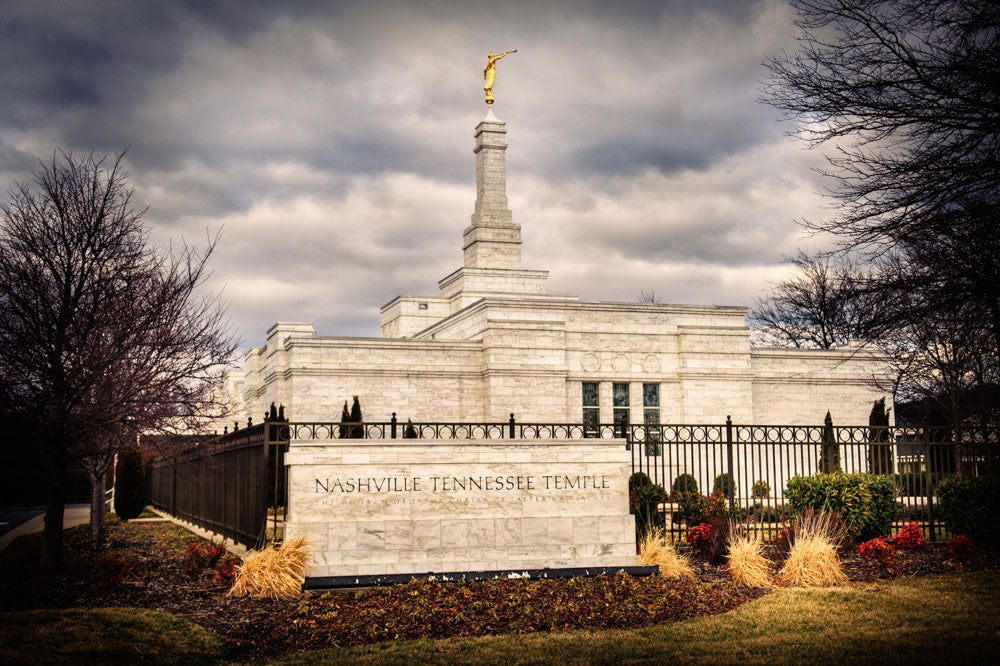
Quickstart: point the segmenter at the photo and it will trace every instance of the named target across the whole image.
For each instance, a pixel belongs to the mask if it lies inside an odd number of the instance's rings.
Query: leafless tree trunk
[[[93,543],[98,544],[104,542],[105,530],[105,523],[104,519],[105,511],[106,471],[96,471],[91,468],[88,472],[91,489],[91,499],[90,516],[91,538]]]

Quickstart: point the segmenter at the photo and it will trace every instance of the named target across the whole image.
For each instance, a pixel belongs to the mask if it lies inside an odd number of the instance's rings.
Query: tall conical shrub
[[[869,428],[868,439],[869,443],[868,458],[868,464],[869,472],[873,474],[892,474],[894,471],[892,445],[889,435],[889,411],[885,406],[885,399],[881,398],[874,402],[869,418]]]
[[[354,395],[353,398],[353,403],[350,412],[350,422],[359,424],[363,422],[362,414],[358,396]],[[351,431],[350,438],[363,438],[363,428],[360,426],[355,426],[350,429]]]
[[[114,511],[123,520],[133,519],[140,515],[146,504],[145,481],[141,455],[138,450],[131,449],[119,452],[115,473]]]
[[[840,461],[839,446],[836,441],[836,437],[832,421],[831,413],[828,411],[825,418],[820,460],[820,472],[830,474],[840,471]]]
[[[338,428],[338,439],[345,439],[349,437],[348,427],[342,424],[348,423],[352,420],[348,408],[346,399],[342,410],[342,414],[340,420],[341,424]]]

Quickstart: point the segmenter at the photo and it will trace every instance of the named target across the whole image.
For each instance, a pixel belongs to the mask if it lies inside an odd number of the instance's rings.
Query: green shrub
[[[670,489],[675,493],[697,493],[699,489],[696,479],[693,475],[686,473],[682,473],[676,477]]]
[[[786,495],[793,510],[799,512],[808,507],[827,512],[837,512],[845,528],[845,534],[849,539],[865,541],[878,536],[888,536],[896,509],[894,479],[888,475],[854,474],[837,472],[830,474],[817,474],[809,477],[797,476],[788,481]]]
[[[640,482],[636,486],[634,493],[630,491],[630,496],[633,500],[630,510],[632,514],[636,516],[636,525],[639,539],[648,533],[650,529],[664,526],[665,521],[664,516],[659,509],[659,505],[667,500],[668,495],[661,485],[649,482],[644,484]]]
[[[832,421],[831,413],[828,411],[825,417],[822,443],[820,447],[820,468],[821,472],[830,474],[841,471],[839,446],[837,443],[835,430]]]
[[[765,499],[769,497],[771,489],[769,483],[764,480],[756,480],[752,487],[752,499]]]
[[[727,473],[722,473],[717,475],[714,481],[713,492],[720,492],[728,497],[729,493],[729,487],[731,483],[731,476]],[[733,491],[735,494],[736,488],[734,484]]]
[[[635,472],[630,476],[628,485],[630,497],[639,490],[638,489],[644,486],[653,484],[648,475],[643,472]]]
[[[945,477],[936,488],[936,493],[939,499],[939,509],[940,515],[951,534],[965,534],[978,543],[1000,543],[1000,523],[996,519],[994,514],[1000,502],[1000,477]]]
[[[714,517],[727,517],[727,498],[718,491],[705,497],[696,492],[683,492],[675,494],[674,498],[678,506],[678,510],[673,513],[673,522],[678,523],[682,521],[691,526],[704,522],[711,522]]]
[[[125,450],[118,454],[118,458],[115,473],[114,509],[119,518],[126,520],[138,517],[146,505],[145,486],[145,481],[141,454],[136,450]]]

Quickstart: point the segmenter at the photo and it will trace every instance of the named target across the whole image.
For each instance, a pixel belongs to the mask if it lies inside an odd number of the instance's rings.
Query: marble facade
[[[574,296],[548,293],[548,272],[521,267],[521,233],[507,205],[505,166],[506,126],[491,111],[474,130],[477,194],[470,225],[463,231],[463,266],[439,281],[436,295],[400,295],[381,308],[381,338],[320,337],[309,322],[277,322],[267,333],[266,345],[248,350],[242,368],[229,373],[226,388],[238,414],[258,419],[272,402],[283,404],[292,421],[337,421],[343,402],[359,395],[366,421],[387,421],[394,412],[402,422],[498,422],[514,414],[518,422],[580,422],[584,417],[606,423],[626,417],[631,423],[722,423],[729,414],[736,423],[819,424],[828,409],[837,424],[866,424],[872,401],[883,395],[870,381],[880,367],[877,357],[854,349],[825,350],[763,349],[751,346],[745,307],[650,304],[590,301]]]

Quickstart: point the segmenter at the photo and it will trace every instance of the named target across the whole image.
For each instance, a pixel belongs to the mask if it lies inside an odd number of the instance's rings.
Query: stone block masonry
[[[818,424],[829,409],[836,424],[865,424],[873,401],[886,396],[887,366],[878,355],[851,348],[827,350],[753,348],[744,307],[624,303],[582,300],[574,295],[549,293],[548,271],[522,268],[521,231],[508,206],[506,170],[507,127],[491,110],[475,129],[476,201],[462,241],[463,264],[439,281],[437,295],[401,295],[382,307],[381,339],[318,336],[309,322],[279,322],[267,333],[267,344],[248,351],[242,369],[229,373],[224,391],[239,419],[259,418],[272,402],[283,404],[292,421],[329,421],[337,419],[344,401],[359,396],[366,421],[387,421],[394,412],[403,422],[504,422],[512,412],[519,422],[579,423],[584,419],[583,388],[597,400],[586,412],[606,424],[625,417],[631,422],[721,424],[729,414],[738,423],[775,424]]]
[[[316,552],[306,577],[361,576],[454,572],[637,566],[635,523],[628,506],[629,455],[622,440],[536,440],[529,443],[470,440],[292,441],[286,460],[289,479],[287,536],[306,535]]]

